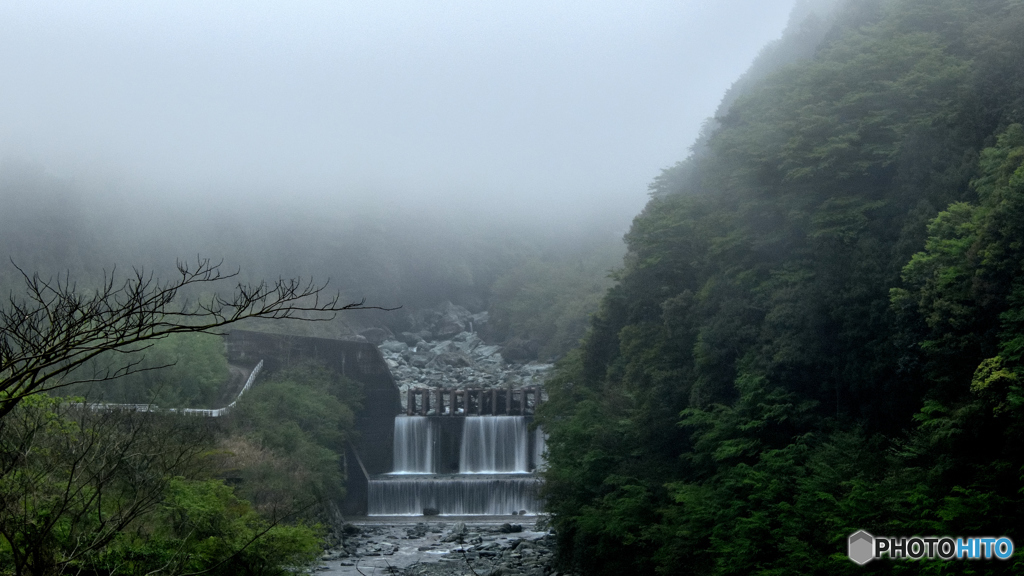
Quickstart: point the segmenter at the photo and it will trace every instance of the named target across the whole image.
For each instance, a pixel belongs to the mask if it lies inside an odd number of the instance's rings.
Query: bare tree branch
[[[237,276],[239,272],[224,273],[220,263],[198,257],[194,266],[177,261],[177,274],[171,280],[161,281],[142,269],[135,269],[122,281],[116,280],[116,271],[105,273],[99,288],[92,291],[79,290],[68,273],[53,280],[30,274],[15,265],[25,280],[26,292],[23,297],[10,296],[6,307],[0,308],[0,418],[4,417],[26,396],[82,382],[110,379],[137,371],[138,363],[130,363],[104,373],[82,376],[74,371],[97,356],[110,352],[132,352],[145,348],[155,340],[177,333],[211,332],[244,319],[257,318],[320,321],[331,320],[341,311],[389,308],[365,306],[365,301],[342,303],[338,293],[326,294],[327,284],[295,278],[250,284],[238,283],[229,297],[217,294],[207,299],[178,298],[184,291],[224,282]]]

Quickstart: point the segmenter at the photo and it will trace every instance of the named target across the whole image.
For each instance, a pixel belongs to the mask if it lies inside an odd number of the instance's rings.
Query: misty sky
[[[631,218],[646,201],[646,185],[662,169],[685,157],[702,121],[713,112],[725,90],[743,72],[763,45],[780,35],[793,0],[555,1],[283,1],[1,2],[0,15],[0,158],[41,166],[57,175],[109,179],[179,198],[292,198],[336,207],[369,202],[465,206],[494,213],[527,211],[568,217],[588,211],[616,210]]]

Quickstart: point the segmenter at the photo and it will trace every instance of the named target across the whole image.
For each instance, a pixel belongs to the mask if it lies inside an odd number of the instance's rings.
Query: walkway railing
[[[216,409],[178,408],[162,409],[155,405],[149,404],[126,404],[104,403],[87,403],[86,406],[94,410],[131,410],[143,412],[166,412],[190,414],[208,417],[219,417],[227,414],[236,404],[246,391],[250,389],[263,366],[264,362],[260,360],[250,374],[245,384],[233,401],[225,407]]]

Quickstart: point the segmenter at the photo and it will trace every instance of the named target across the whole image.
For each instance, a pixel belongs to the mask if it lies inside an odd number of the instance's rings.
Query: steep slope
[[[560,365],[543,421],[551,436],[547,497],[559,531],[564,561],[593,573],[708,574],[922,572],[938,569],[925,562],[878,562],[861,569],[846,558],[846,537],[858,529],[893,535],[935,534],[1021,536],[1021,456],[1012,449],[1021,440],[1020,333],[1024,223],[1024,155],[1024,4],[999,0],[866,0],[844,4],[810,58],[796,61],[743,86],[690,157],[654,181],[652,199],[626,236],[629,251],[615,287],[608,292],[583,346]],[[1019,560],[985,564],[996,571],[1021,570]]]

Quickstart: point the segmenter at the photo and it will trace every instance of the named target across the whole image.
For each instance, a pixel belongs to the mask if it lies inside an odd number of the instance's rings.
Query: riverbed
[[[411,576],[548,576],[557,575],[554,566],[554,535],[547,530],[544,518],[536,516],[505,516],[477,517],[378,517],[351,519],[347,524],[344,545],[326,552],[314,573],[325,576],[376,576],[392,574]]]

